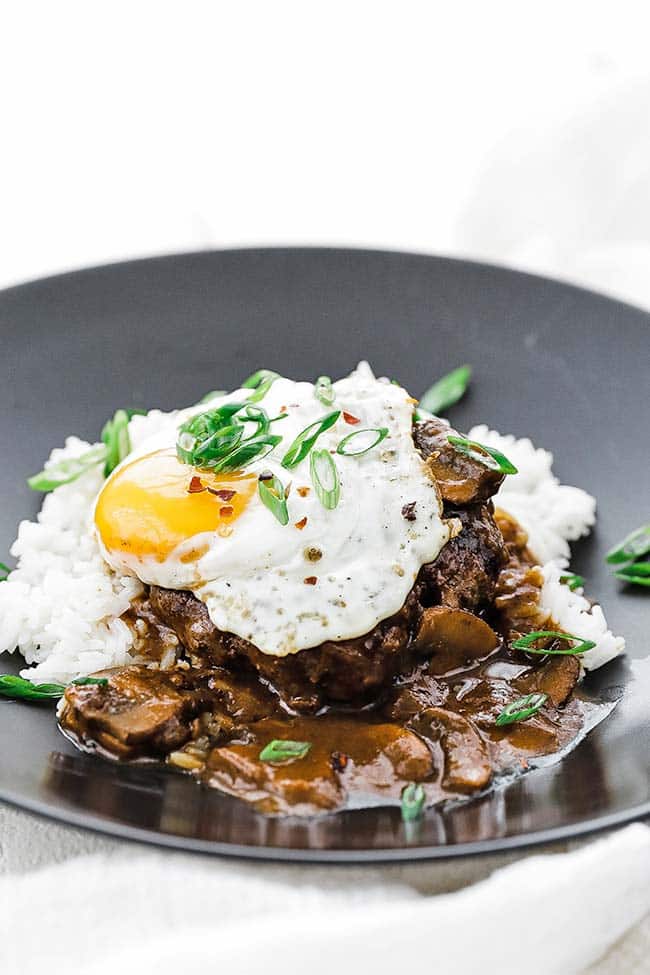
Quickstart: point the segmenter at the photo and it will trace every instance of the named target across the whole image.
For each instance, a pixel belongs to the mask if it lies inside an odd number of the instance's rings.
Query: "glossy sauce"
[[[282,690],[244,664],[229,666],[181,663],[170,671],[134,666],[106,672],[107,686],[69,686],[60,716],[61,730],[81,747],[121,761],[166,761],[171,768],[190,774],[201,783],[240,798],[266,814],[316,815],[346,808],[398,802],[407,783],[423,784],[428,805],[475,795],[491,787],[502,776],[524,771],[533,759],[562,753],[580,734],[587,710],[573,692],[580,675],[579,661],[573,656],[531,657],[508,647],[515,634],[541,628],[538,605],[541,577],[526,546],[526,538],[515,521],[497,511],[496,518],[505,540],[507,558],[498,578],[494,607],[486,619],[456,608],[433,606],[423,610],[402,671],[361,707],[325,705],[317,714],[297,714],[288,704]],[[177,637],[149,611],[146,600],[132,608],[130,617],[152,659],[162,660]],[[499,727],[495,721],[507,705],[534,691],[548,695],[544,707],[528,720]],[[277,763],[259,758],[265,747],[276,739],[309,743],[306,755]]]

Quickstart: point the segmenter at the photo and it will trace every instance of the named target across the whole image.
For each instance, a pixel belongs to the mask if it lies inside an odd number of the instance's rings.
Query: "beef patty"
[[[493,602],[498,576],[507,555],[503,538],[493,518],[492,502],[484,500],[499,487],[501,479],[477,462],[447,447],[445,465],[450,478],[465,479],[467,504],[444,502],[444,517],[454,520],[459,533],[446,544],[436,560],[422,569],[403,607],[397,614],[381,622],[368,633],[350,640],[330,641],[283,658],[265,654],[245,640],[216,628],[205,606],[189,592],[152,587],[137,613],[150,625],[157,622],[158,632],[175,634],[194,667],[224,666],[251,669],[274,687],[288,706],[298,712],[313,712],[328,702],[362,702],[372,697],[397,674],[406,670],[413,656],[412,641],[425,607],[440,605],[476,613],[485,613]],[[433,433],[434,422],[428,421],[415,439],[426,461],[440,449]]]
[[[495,774],[524,768],[531,757],[558,751],[574,739],[582,723],[581,705],[570,696],[581,671],[576,658],[532,658],[510,646],[511,636],[541,628],[539,605],[541,578],[520,526],[502,512],[495,512],[491,499],[501,483],[501,475],[455,450],[446,438],[453,432],[443,421],[431,420],[414,428],[414,441],[428,465],[455,533],[433,562],[423,566],[401,610],[358,638],[325,643],[284,658],[266,655],[250,643],[213,625],[205,605],[188,592],[151,587],[132,607],[127,617],[135,633],[135,651],[165,665],[178,658],[172,671],[132,666],[106,672],[98,683],[68,686],[60,715],[61,728],[77,745],[124,761],[162,759],[211,786],[246,800],[263,812],[313,814],[344,807],[351,797],[357,802],[372,795],[395,800],[419,782],[428,803],[465,796],[486,788]],[[505,706],[517,706],[531,692],[543,695],[543,707],[525,721],[501,727],[497,721]],[[301,748],[297,761],[263,755],[283,743]]]

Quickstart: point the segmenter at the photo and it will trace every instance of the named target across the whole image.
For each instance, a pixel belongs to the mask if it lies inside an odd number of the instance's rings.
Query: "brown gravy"
[[[462,607],[468,577],[449,564],[444,571],[454,586],[440,589],[440,602],[421,609],[397,671],[377,685],[370,699],[321,706],[317,696],[311,713],[302,713],[309,694],[302,694],[295,672],[255,669],[256,658],[229,657],[200,604],[183,601],[182,627],[171,616],[165,621],[145,598],[131,609],[128,617],[151,661],[159,661],[199,633],[204,642],[215,639],[215,658],[198,652],[169,670],[135,665],[105,672],[106,684],[68,686],[59,718],[61,730],[80,747],[118,761],[162,761],[202,783],[246,801],[265,814],[315,815],[345,808],[398,802],[408,783],[422,783],[428,805],[474,795],[490,787],[502,775],[525,770],[531,760],[562,752],[580,734],[586,710],[573,692],[580,675],[580,662],[573,656],[532,656],[510,648],[517,635],[541,628],[557,629],[539,610],[541,574],[526,546],[526,535],[513,519],[497,510],[494,515],[503,556],[489,609],[473,614]],[[548,695],[543,707],[529,719],[500,727],[495,722],[505,707],[533,691]],[[305,755],[284,761],[262,761],[261,752],[274,740],[309,743]],[[358,662],[363,648],[354,646],[345,661]]]

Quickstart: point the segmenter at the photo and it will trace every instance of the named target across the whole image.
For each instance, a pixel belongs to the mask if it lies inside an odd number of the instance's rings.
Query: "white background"
[[[318,243],[410,249],[483,258],[568,278],[650,306],[650,15],[647,0],[426,2],[187,0],[0,1],[0,286],[92,263],[205,247]],[[314,866],[285,868],[158,854],[0,806],[0,912],[15,928],[0,945],[27,970],[106,971],[127,970],[140,949],[157,971],[181,968],[189,950],[206,953],[201,971],[227,971],[228,940],[218,925],[238,913],[244,936],[232,927],[233,958],[242,971],[242,947],[261,952],[260,925],[269,922],[277,939],[290,932],[291,945],[266,954],[286,967],[304,956],[329,965],[327,951],[295,952],[296,930],[304,942],[305,907],[323,919],[326,947],[348,953],[342,964],[362,971],[374,946],[373,965],[395,964],[390,939],[401,932],[426,963],[431,930],[452,935],[466,916],[482,919],[487,949],[509,953],[510,965],[482,956],[482,970],[529,971],[575,971],[640,917],[647,904],[647,837],[637,828],[571,859],[533,860],[468,891],[464,914],[457,899],[426,897],[479,880],[505,858],[314,875]],[[650,932],[646,921],[593,974],[646,970]],[[492,938],[491,916],[522,908],[521,890],[545,904],[534,925],[514,924],[528,942]],[[404,892],[406,923],[391,926],[397,892]],[[341,923],[333,908],[348,890],[363,904],[356,913],[341,899]],[[197,917],[180,903],[189,888],[199,891]],[[431,909],[417,939],[407,925]],[[16,874],[68,859],[69,863],[20,878]],[[347,922],[347,936],[363,942],[356,952],[340,936]],[[249,912],[261,912],[251,940]],[[279,926],[271,911],[280,903],[284,914]],[[151,938],[156,922],[166,938]]]
[[[1,29],[0,286],[73,267],[136,256],[207,247],[283,243],[319,243],[411,249],[484,258],[568,278],[650,306],[650,79],[647,3],[620,2],[393,2],[241,2],[21,2],[5,8]]]

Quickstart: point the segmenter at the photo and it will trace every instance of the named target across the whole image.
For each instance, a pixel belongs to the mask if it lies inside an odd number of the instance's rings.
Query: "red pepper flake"
[[[303,530],[306,525],[308,520],[306,516],[305,516],[297,522],[295,523],[294,527],[300,530]]]
[[[200,476],[193,476],[191,479],[187,490],[190,494],[203,492],[206,488],[202,482]]]
[[[316,576],[309,576],[304,579],[304,584],[311,585],[316,585],[318,580]]]
[[[349,761],[349,756],[339,751],[334,751],[331,755],[331,766],[334,771],[339,772],[343,772],[347,766]]]
[[[351,425],[355,425],[359,423],[360,419],[349,413],[343,410],[343,418],[345,422]]]
[[[286,413],[287,411],[287,407],[286,405],[282,405],[280,408],[280,413]]]
[[[415,507],[416,509],[416,502],[412,502],[406,504],[402,507],[401,512],[403,516],[406,520],[411,522],[416,520]]]
[[[217,489],[208,487],[208,491],[223,501],[226,502],[230,501],[237,493],[237,490],[225,489]]]
[[[297,488],[297,493],[298,493],[300,497],[307,497],[310,491],[310,488],[306,486],[302,486]]]
[[[220,516],[225,518],[226,517],[231,517],[234,512],[234,508],[229,505],[225,505],[220,508]]]

